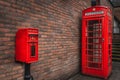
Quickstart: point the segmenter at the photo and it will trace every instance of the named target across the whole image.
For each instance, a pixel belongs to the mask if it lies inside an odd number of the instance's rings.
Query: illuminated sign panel
[[[97,11],[95,12],[91,12],[85,13],[85,16],[94,15],[104,14],[104,11]]]

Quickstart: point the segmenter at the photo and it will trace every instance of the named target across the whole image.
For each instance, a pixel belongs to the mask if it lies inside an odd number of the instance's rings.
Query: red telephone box
[[[15,54],[16,61],[25,62],[26,63],[30,63],[34,62],[38,60],[38,29],[30,28],[25,28],[23,29],[19,29],[17,33],[16,34],[16,48],[15,46],[16,50],[15,48],[16,52],[16,56]]]
[[[88,75],[96,76],[97,77],[106,78],[110,75],[112,68],[112,14],[111,10],[107,7],[103,6],[95,6],[84,10],[82,16],[82,73]]]

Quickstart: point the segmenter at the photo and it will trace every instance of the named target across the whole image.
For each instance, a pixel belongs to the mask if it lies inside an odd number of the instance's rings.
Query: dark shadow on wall
[[[79,21],[79,45],[78,43],[79,49],[79,69],[81,75],[82,67],[82,43],[81,45],[82,41],[82,18],[80,16]]]

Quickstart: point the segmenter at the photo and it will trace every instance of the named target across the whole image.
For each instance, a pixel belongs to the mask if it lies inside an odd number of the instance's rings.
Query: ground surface
[[[120,80],[120,62],[113,62],[113,66],[112,73],[110,76],[107,80]],[[79,74],[77,74],[77,75],[70,79],[68,80],[103,80],[105,79],[97,78],[93,77]]]

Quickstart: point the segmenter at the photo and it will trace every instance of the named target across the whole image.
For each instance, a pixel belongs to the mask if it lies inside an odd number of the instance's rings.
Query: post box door
[[[28,57],[28,61],[31,62],[37,60],[38,60],[38,35],[36,34],[29,34],[28,41],[28,54],[29,52]]]
[[[103,45],[104,39],[102,35],[102,30],[103,32],[102,27],[102,18],[95,18],[91,19],[87,19],[86,22],[86,60],[87,58],[86,62],[86,66],[87,68],[102,69],[102,64],[103,66],[102,61],[103,49]]]

